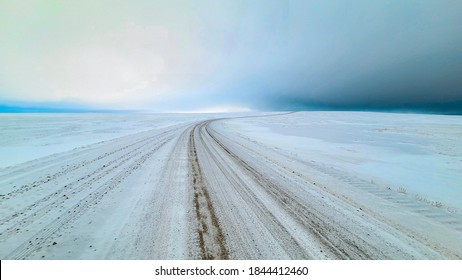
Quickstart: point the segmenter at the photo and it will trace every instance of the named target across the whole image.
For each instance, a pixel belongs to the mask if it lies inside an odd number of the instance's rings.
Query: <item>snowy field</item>
[[[380,182],[390,188],[411,194],[435,203],[439,202],[448,207],[462,208],[462,116],[449,116],[406,114],[347,112],[306,112],[266,118],[237,119],[229,122],[229,129],[287,153],[291,153],[306,161],[312,161],[355,174],[364,179],[375,182]]]
[[[173,114],[0,114],[0,153],[1,157],[0,168],[5,167],[52,154],[123,136],[151,129],[161,129],[168,126],[177,125],[207,118],[211,116],[187,114],[183,115]]]
[[[252,117],[224,115],[185,114],[0,114],[0,259],[462,259],[462,116],[344,112],[300,112],[283,114],[256,114]]]

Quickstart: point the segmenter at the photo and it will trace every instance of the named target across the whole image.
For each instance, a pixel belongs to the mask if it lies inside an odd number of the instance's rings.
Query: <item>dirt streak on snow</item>
[[[349,112],[342,115],[323,113],[296,113],[283,115],[203,120],[205,116],[163,118],[163,125],[155,126],[133,133],[40,158],[0,170],[0,258],[5,259],[448,259],[462,259],[462,217],[456,208],[436,207],[409,194],[390,188],[385,178],[372,177],[347,164],[362,158],[363,164],[369,155],[359,150],[353,157],[348,153],[339,153],[339,165],[334,152],[352,148],[348,135],[354,135],[357,127],[350,124],[362,119],[383,118],[380,114],[355,115]],[[348,123],[334,140],[328,134],[329,125],[313,130],[321,138],[331,141],[331,145],[308,146],[313,143],[300,129],[315,125],[309,124],[312,119],[322,123]],[[376,134],[371,133],[359,140],[375,141]],[[439,122],[442,118],[427,116],[428,121]],[[377,145],[386,146],[391,144],[380,138]],[[445,147],[445,156],[458,157]],[[156,120],[151,115],[145,122]],[[455,128],[458,120],[451,119]],[[418,127],[419,132],[425,131],[425,127]],[[408,151],[400,146],[402,154]]]
[[[207,189],[207,185],[204,181],[204,176],[207,176],[202,171],[200,166],[196,148],[195,139],[196,131],[200,131],[201,128],[208,123],[206,122],[195,126],[193,130],[191,131],[189,141],[189,161],[191,166],[192,184],[194,191],[194,204],[199,230],[198,228],[199,243],[202,259],[228,259],[228,254],[227,249],[224,243],[224,237],[223,232],[217,218],[214,207],[211,201],[209,193]]]

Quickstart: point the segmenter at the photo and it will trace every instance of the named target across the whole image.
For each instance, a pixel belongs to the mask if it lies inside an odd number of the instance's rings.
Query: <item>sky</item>
[[[462,5],[461,0],[333,0],[329,1],[289,0],[232,0],[187,1],[177,0],[79,0],[0,0],[0,106],[60,106],[64,108],[76,106],[106,109],[169,111],[217,111],[334,109],[345,110],[418,110],[432,112],[462,112]]]

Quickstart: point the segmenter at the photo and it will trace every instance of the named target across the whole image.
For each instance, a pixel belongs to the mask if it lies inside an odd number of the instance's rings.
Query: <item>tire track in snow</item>
[[[71,181],[65,182],[64,186],[49,194],[29,205],[17,211],[13,214],[0,219],[0,226],[20,218],[25,217],[10,228],[15,228],[18,224],[23,227],[27,225],[25,219],[37,219],[44,215],[58,203],[66,200],[73,196],[77,195],[83,191],[91,190],[93,185],[100,179],[126,162],[129,161],[133,153],[142,153],[144,149],[149,149],[152,139],[148,138],[135,143],[139,145],[132,145],[126,146],[122,149],[117,149],[113,152],[107,153],[90,162],[85,161],[79,164],[79,167],[98,161],[102,161],[100,167],[88,173],[78,177]],[[74,170],[67,170],[58,176],[53,176],[43,183],[52,184],[62,176],[73,174],[77,171]],[[169,137],[160,137],[156,140],[161,143],[170,140]],[[104,160],[111,155],[118,156],[112,160]],[[38,187],[42,184],[37,183],[37,185],[33,184],[34,187]],[[1,239],[6,238],[4,231]],[[127,147],[133,148],[131,150],[125,151]],[[31,191],[29,189],[23,191]],[[25,215],[30,214],[29,217]]]
[[[251,175],[257,186],[261,188],[278,203],[273,206],[282,208],[285,211],[294,219],[305,228],[310,235],[321,243],[324,251],[328,251],[336,258],[343,259],[358,258],[368,259],[372,257],[360,248],[352,241],[345,238],[341,238],[342,234],[330,225],[322,220],[323,216],[318,213],[313,213],[312,209],[308,209],[303,203],[299,203],[296,199],[286,192],[276,184],[261,174],[255,169],[231,151],[212,134],[206,125],[205,130],[208,136],[230,157],[241,167],[247,171],[246,174]],[[261,198],[255,197],[254,202],[254,206],[258,205]],[[296,243],[296,241],[292,240],[292,246],[303,246]],[[271,214],[271,209],[266,209],[267,215]],[[274,215],[271,219],[275,220]]]
[[[321,193],[325,193],[325,196],[332,196],[357,209],[362,213],[373,218],[378,222],[391,228],[387,232],[392,232],[395,237],[401,234],[406,235],[415,246],[419,246],[418,243],[434,250],[450,258],[460,259],[460,253],[455,253],[454,247],[447,246],[440,242],[426,237],[418,230],[409,228],[406,224],[389,218],[384,216],[381,209],[373,207],[368,207],[349,196],[340,193],[332,189],[328,184],[334,184],[347,185],[359,189],[383,199],[394,204],[404,212],[411,211],[410,215],[421,215],[423,220],[428,218],[432,224],[436,223],[448,228],[448,233],[452,234],[451,229],[461,232],[462,224],[461,216],[432,206],[418,201],[410,197],[351,174],[347,171],[331,167],[306,159],[304,160],[291,153],[282,153],[282,151],[268,146],[262,143],[254,141],[242,135],[238,135],[238,140],[229,137],[223,133],[213,130],[213,134],[224,140],[228,145],[241,154],[248,155],[253,158],[268,163],[268,166],[272,166],[281,172],[281,176],[291,176],[300,179],[315,188]],[[303,170],[315,171],[318,177],[306,175]],[[326,176],[335,182],[326,183],[324,178]],[[285,164],[280,158],[287,160],[291,164]],[[363,238],[363,242],[369,242],[369,238]],[[427,251],[427,258],[433,254],[429,251]],[[398,249],[395,244],[390,244],[389,248],[394,246]],[[263,146],[263,150],[258,148]],[[364,236],[359,233],[359,237]],[[375,234],[380,238],[379,234]],[[412,258],[411,256],[405,258]]]
[[[54,180],[76,171],[87,165],[100,161],[119,152],[123,152],[139,145],[145,145],[152,141],[152,133],[155,131],[148,131],[132,135],[126,136],[108,141],[94,144],[87,149],[77,148],[69,152],[64,152],[60,154],[34,160],[12,168],[13,169],[0,177],[0,184],[6,184],[9,182],[18,181],[19,178],[26,177],[31,172],[36,172],[42,170],[49,169],[56,166],[62,166],[61,170],[51,174],[47,174],[46,178],[25,183],[20,187],[3,195],[2,199],[6,200],[12,198],[16,195],[21,195],[28,191]],[[173,128],[154,136],[160,137],[172,134],[177,129]],[[72,161],[64,167],[63,164],[68,163],[69,159]],[[109,147],[109,150],[103,153],[106,147]],[[96,152],[97,156],[92,156]]]
[[[322,201],[317,201],[313,204],[306,200],[308,197],[299,197],[299,194],[294,193],[291,187],[283,184],[290,182],[286,176],[295,176],[295,174],[284,174],[265,166],[264,161],[258,167],[253,165],[257,161],[248,162],[229,149],[226,145],[215,136],[210,127],[206,125],[204,134],[211,138],[210,142],[214,142],[222,149],[222,153],[226,154],[241,168],[245,170],[244,174],[250,175],[257,184],[252,188],[258,187],[269,195],[277,202],[273,208],[268,208],[268,211],[283,211],[287,213],[301,225],[308,229],[310,236],[318,241],[323,251],[328,252],[335,258],[346,259],[378,259],[401,258],[412,259],[418,256],[443,256],[431,249],[415,242],[404,247],[400,243],[412,242],[406,241],[408,237],[399,234],[394,237],[395,241],[389,241],[387,236],[393,236],[386,231],[376,232],[371,229],[384,227],[375,222],[367,224],[373,220],[361,221],[364,224],[348,226],[348,223],[358,220],[356,210],[350,207],[352,218],[342,211],[340,217],[333,216],[325,211],[326,206],[322,206]],[[376,243],[379,239],[386,244],[387,249],[383,251],[382,244]],[[227,169],[238,169],[228,164]],[[310,198],[320,200],[321,195]],[[250,160],[251,155],[241,151],[244,155],[248,155]],[[371,242],[369,238],[374,238],[375,241]],[[259,199],[265,199],[261,195]],[[336,209],[339,206],[333,205]]]
[[[147,138],[149,146],[143,146],[129,152],[122,158],[122,162],[117,166],[104,172],[105,173],[91,181],[91,185],[95,186],[93,190],[78,200],[76,204],[69,208],[62,214],[50,222],[40,230],[29,238],[6,256],[7,259],[26,259],[36,251],[42,249],[51,240],[49,240],[59,229],[81,216],[98,203],[111,191],[118,187],[131,173],[137,169],[160,148],[173,138],[168,137],[161,142],[151,142],[152,138]],[[24,223],[28,221],[22,221],[21,225]],[[32,213],[30,218],[34,218]],[[58,207],[52,202],[53,206]],[[143,147],[146,149],[141,149]]]
[[[196,149],[195,132],[200,133],[200,128],[207,122],[196,125],[191,131],[189,139],[189,158],[191,167],[192,179],[192,184],[194,191],[194,204],[197,222],[198,222],[198,233],[200,250],[202,259],[228,259],[228,251],[225,244],[224,235],[219,222],[204,180]]]
[[[188,152],[189,148],[189,136],[193,125],[179,131],[172,144],[168,146],[164,164],[156,174],[148,173],[141,181],[150,186],[149,190],[144,194],[142,199],[136,206],[130,218],[121,231],[120,239],[124,239],[123,243],[114,244],[107,255],[111,258],[140,259],[198,259],[200,255],[197,239],[197,223],[193,211],[192,186],[190,186],[190,165]]]
[[[216,184],[213,185],[214,199],[221,214],[222,222],[226,227],[226,235],[230,240],[229,246],[233,250],[235,257],[248,259],[263,256],[267,258],[274,258],[309,259],[314,258],[310,250],[313,244],[304,236],[297,232],[297,226],[293,220],[280,212],[276,204],[271,204],[256,186],[258,182],[246,175],[240,167],[230,163],[229,156],[206,134],[206,125],[201,127],[199,138],[202,144],[201,155],[207,164],[207,179],[211,180]]]

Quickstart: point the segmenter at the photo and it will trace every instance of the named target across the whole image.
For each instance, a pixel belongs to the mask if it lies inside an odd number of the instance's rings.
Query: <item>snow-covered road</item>
[[[0,259],[448,259],[462,259],[462,219],[459,213],[435,207],[353,173],[323,164],[255,139],[230,127],[237,119],[198,120],[132,134],[45,157],[0,170]]]

